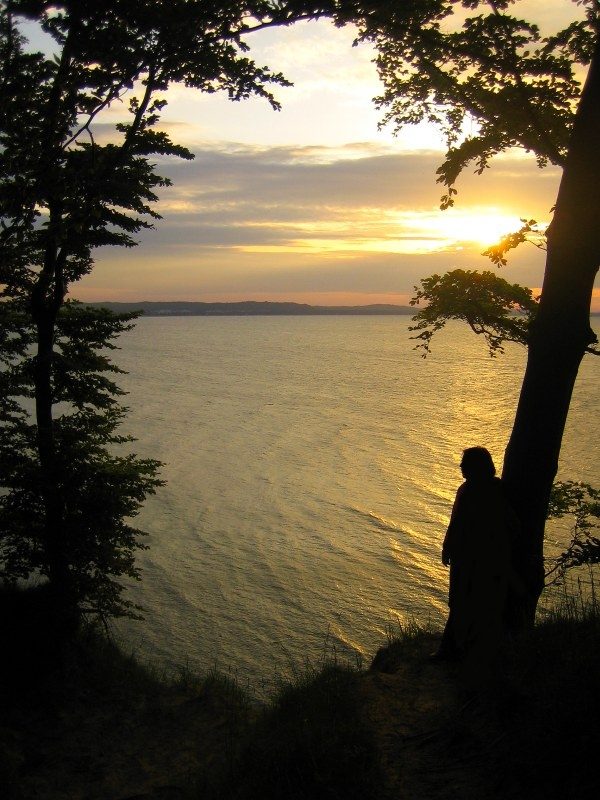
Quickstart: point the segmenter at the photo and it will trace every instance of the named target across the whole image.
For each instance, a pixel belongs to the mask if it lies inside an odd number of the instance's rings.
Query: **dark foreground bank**
[[[397,632],[366,672],[332,662],[308,669],[288,682],[266,708],[258,705],[232,681],[215,673],[200,680],[186,673],[171,679],[137,663],[96,631],[84,630],[58,660],[36,646],[35,618],[30,619],[16,651],[7,641],[2,660],[0,740],[0,796],[9,800],[131,800],[145,798],[241,798],[247,799],[392,798],[409,800],[559,798],[597,798],[600,703],[600,611],[596,604],[572,604],[549,616],[505,655],[499,675],[473,692],[459,666],[432,664],[427,657],[437,644],[438,634],[415,627]]]

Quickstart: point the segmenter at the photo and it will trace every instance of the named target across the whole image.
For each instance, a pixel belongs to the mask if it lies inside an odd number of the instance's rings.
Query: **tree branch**
[[[243,35],[275,27],[286,27],[301,21],[315,20],[332,17],[332,12],[324,12],[308,13],[302,14],[295,16],[289,16],[285,18],[280,18],[274,17],[267,22],[260,23],[251,27],[242,25],[239,31],[239,35]]]
[[[89,132],[90,126],[97,115],[109,105],[113,100],[117,98],[124,85],[122,81],[119,84],[109,90],[107,97],[91,112],[86,122],[63,144],[62,149],[65,150],[85,131]]]
[[[134,116],[134,121],[128,129],[121,147],[119,150],[121,157],[127,154],[130,148],[132,140],[139,130],[143,119],[151,100],[152,94],[156,87],[155,83],[157,67],[154,62],[149,65],[145,91],[141,102]]]

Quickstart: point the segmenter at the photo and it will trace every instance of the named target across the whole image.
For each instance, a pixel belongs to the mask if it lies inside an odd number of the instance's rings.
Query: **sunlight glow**
[[[431,235],[438,235],[440,239],[452,241],[456,245],[463,243],[470,243],[485,247],[495,244],[505,235],[518,230],[522,224],[518,216],[509,214],[498,209],[493,207],[461,211],[452,209],[412,221],[415,228],[421,227]]]
[[[471,209],[407,211],[378,210],[374,215],[371,210],[360,209],[347,212],[347,219],[327,218],[327,211],[323,220],[274,222],[257,222],[240,226],[245,228],[280,230],[283,235],[279,242],[250,243],[237,246],[238,252],[253,253],[301,253],[307,255],[317,255],[343,253],[387,253],[424,254],[448,251],[473,250],[481,252],[483,248],[497,243],[505,235],[521,228],[520,218],[492,207],[475,207]]]

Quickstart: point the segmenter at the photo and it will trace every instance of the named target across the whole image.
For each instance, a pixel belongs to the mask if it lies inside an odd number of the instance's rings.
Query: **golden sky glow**
[[[451,209],[444,212],[438,209],[418,212],[365,209],[352,213],[347,212],[345,221],[334,219],[306,222],[298,221],[293,224],[275,221],[246,223],[246,228],[295,231],[302,238],[291,238],[280,244],[253,244],[236,246],[239,253],[304,253],[308,254],[385,253],[423,254],[446,251],[453,252],[468,247],[484,248],[496,243],[502,236],[520,228],[520,218],[493,207],[483,207],[470,210]]]
[[[197,155],[193,163],[171,160],[158,166],[175,184],[162,192],[158,209],[163,216],[154,230],[140,233],[140,247],[130,251],[111,247],[97,253],[97,267],[72,292],[81,299],[197,300],[266,299],[323,303],[406,302],[420,277],[455,267],[493,269],[480,252],[519,224],[521,216],[548,223],[560,176],[558,169],[539,170],[532,157],[513,152],[495,160],[493,168],[480,177],[467,173],[461,177],[456,207],[443,213],[438,209],[442,188],[435,183],[435,170],[442,160],[444,144],[438,132],[425,124],[405,130],[398,138],[376,127],[380,116],[371,99],[380,91],[370,49],[352,46],[355,31],[324,22],[299,24],[288,29],[263,31],[249,39],[254,59],[284,73],[296,85],[276,91],[284,110],[274,113],[263,100],[230,103],[224,96],[199,94],[180,86],[170,90],[163,121],[173,140],[185,144]],[[502,273],[509,279],[535,287],[541,284],[544,254],[534,247],[522,247]],[[571,0],[525,0],[521,5],[555,28],[574,14]],[[95,132],[98,139],[111,135],[114,123],[124,116],[124,103],[111,109]]]

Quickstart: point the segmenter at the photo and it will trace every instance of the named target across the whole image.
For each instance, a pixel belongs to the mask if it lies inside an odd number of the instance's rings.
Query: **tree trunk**
[[[503,478],[522,522],[522,531],[515,558],[515,567],[525,586],[525,597],[513,602],[513,625],[531,622],[544,584],[543,539],[550,492],[557,470],[563,433],[578,369],[586,348],[595,338],[590,328],[589,316],[593,284],[600,260],[600,43],[599,38],[577,112],[552,223],[549,229],[546,267],[539,310],[530,334],[527,365],[512,433],[505,455]]]
[[[63,541],[63,504],[59,487],[52,410],[52,365],[54,334],[54,314],[45,308],[41,313],[37,313],[37,352],[35,362],[35,396],[38,452],[42,474],[42,492],[45,511],[45,547],[50,581],[57,586],[64,585],[68,579],[68,561]]]
[[[35,309],[38,341],[34,372],[38,454],[41,472],[41,493],[44,510],[44,553],[49,583],[47,620],[52,629],[48,631],[54,647],[54,655],[48,654],[49,663],[62,665],[66,645],[71,640],[80,622],[76,590],[69,564],[69,556],[64,527],[64,502],[59,471],[61,462],[57,457],[53,418],[52,367],[56,312],[53,308]]]
[[[46,569],[49,578],[57,644],[67,639],[77,623],[77,601],[69,563],[69,556],[64,527],[64,498],[61,486],[60,471],[61,467],[57,452],[53,415],[53,366],[56,319],[64,299],[63,276],[66,252],[58,247],[61,216],[60,203],[49,203],[50,213],[43,267],[39,274],[31,295],[31,312],[37,334],[37,350],[34,362],[34,378],[37,438],[37,446],[41,477],[40,492],[44,510],[44,538],[43,545]]]

